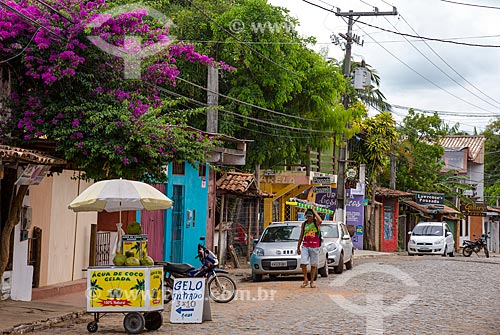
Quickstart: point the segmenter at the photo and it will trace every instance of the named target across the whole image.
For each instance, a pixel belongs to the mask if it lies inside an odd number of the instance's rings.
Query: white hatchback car
[[[451,230],[446,222],[419,222],[410,233],[409,231],[410,238],[408,244],[408,255],[412,256],[416,254],[418,255],[429,254],[436,254],[444,256],[448,255],[453,258],[455,250],[455,242]]]
[[[253,281],[260,281],[264,275],[268,275],[273,278],[279,275],[299,275],[303,273],[300,264],[301,256],[297,254],[297,247],[302,225],[302,221],[286,221],[284,222],[272,222],[264,231],[260,239],[255,242],[256,244],[250,260]],[[320,250],[318,271],[315,276],[319,274],[323,277],[328,277],[328,270],[326,249],[323,243]],[[307,270],[310,271],[309,265]]]

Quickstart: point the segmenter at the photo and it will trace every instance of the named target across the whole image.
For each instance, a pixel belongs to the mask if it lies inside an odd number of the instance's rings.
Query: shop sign
[[[487,209],[487,205],[485,204],[479,204],[475,203],[473,204],[463,204],[460,206],[460,210],[464,215],[469,216],[486,216]]]
[[[206,278],[176,278],[174,281],[170,319],[171,323],[200,323],[208,318],[205,316],[210,313],[208,294],[206,287]]]
[[[314,186],[313,188],[313,192],[316,193],[332,193],[332,190],[330,186]]]
[[[146,271],[138,268],[125,268],[104,269],[95,269],[89,271],[89,280],[90,284],[88,288],[89,302],[91,308],[99,308],[102,310],[112,310],[118,308],[125,310],[144,307],[145,303],[146,290],[145,285]]]
[[[416,198],[416,203],[427,207],[429,205],[434,205],[433,208],[436,209],[443,209],[444,207],[444,193],[417,193],[415,194]]]
[[[330,185],[332,182],[332,178],[329,176],[314,176],[312,180],[312,184]]]

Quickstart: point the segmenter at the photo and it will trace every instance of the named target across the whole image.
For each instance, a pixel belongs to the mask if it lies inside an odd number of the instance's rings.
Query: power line
[[[178,98],[185,99],[198,105],[204,107],[208,107],[208,104],[199,101],[169,90],[152,84],[146,81],[146,84]],[[265,135],[280,137],[283,135],[281,134],[274,134],[272,133],[259,131],[257,130],[239,125],[240,128]],[[273,130],[277,130],[276,127],[265,126],[258,123],[247,120],[247,117],[240,115],[233,115],[236,117],[245,120],[249,123],[262,127]],[[304,138],[313,138],[319,136],[325,136],[323,135],[315,135],[311,134],[303,136],[292,136],[288,134],[287,135],[288,138],[293,138],[297,139]],[[221,112],[227,112],[223,109],[220,109]],[[225,123],[228,123],[228,121],[220,120]],[[189,106],[182,104],[186,107],[190,108]]]
[[[38,0],[34,0],[37,2],[48,8],[53,12],[57,14],[66,20],[74,25],[76,25],[76,21],[75,23],[71,18],[68,18],[64,15],[58,10],[45,2],[46,1]]]
[[[257,122],[287,129],[292,130],[299,131],[303,131],[322,134],[335,134],[335,132],[301,128],[283,125],[282,124],[274,123],[270,121],[262,120],[248,116],[244,116],[240,114],[223,109],[221,111],[226,113]],[[207,107],[209,105],[191,98],[186,97],[182,95],[168,90],[161,87],[148,82],[148,85],[154,86],[156,88],[162,91],[169,93],[173,93],[178,96],[182,97],[201,105]],[[207,90],[207,89],[203,87],[193,83],[186,81],[188,83],[195,86]]]
[[[5,8],[9,11],[23,18],[28,21],[32,24],[44,30],[53,36],[60,40],[68,41],[67,39],[59,35],[54,32],[33,19],[24,14],[15,8],[7,4],[2,0],[0,0],[0,6],[4,7]]]
[[[187,0],[192,6],[205,16],[205,17],[216,25],[230,36],[232,37],[237,41],[241,43],[242,42],[235,35],[224,27],[211,17],[211,16],[196,5],[191,0]],[[258,55],[273,64],[286,71],[286,72],[290,73],[299,77],[303,77],[303,75],[295,72],[279,64],[270,58],[253,48],[246,44],[242,43],[244,46],[254,53]]]
[[[426,81],[428,82],[432,85],[445,92],[459,100],[460,100],[465,103],[481,110],[489,112],[489,111],[470,102],[462,98],[443,88],[414,69],[409,65],[398,57],[393,53],[386,48],[384,46],[377,43],[379,46],[409,69]],[[376,41],[373,37],[369,36],[372,40],[376,42]],[[364,32],[363,28],[361,30]]]
[[[500,9],[500,7],[491,6],[481,5],[466,3],[459,2],[447,0],[441,0],[439,1],[450,3],[459,5],[475,7],[491,9]]]
[[[293,118],[305,121],[316,122],[319,120],[306,118],[287,114],[271,110],[267,108],[256,105],[225,95],[224,94],[212,91],[207,88],[189,81],[180,77],[176,77],[176,79],[178,79],[184,82],[193,86],[201,89],[213,94],[216,94],[227,99],[237,102],[241,104],[245,105],[265,111],[282,116]]]
[[[500,102],[496,100],[490,96],[486,94],[481,90],[469,81],[457,71],[436,52],[428,43],[424,40],[425,45],[445,64],[462,79],[472,87],[482,94],[486,97],[498,104],[500,104]],[[415,34],[419,35],[415,30],[407,21],[401,14],[400,16],[403,20],[412,30]],[[477,95],[471,92],[467,89],[465,89],[475,96],[479,98]],[[489,104],[495,108],[498,108],[498,106],[495,106],[487,102]],[[461,84],[454,80],[456,83],[463,87]]]
[[[391,104],[392,107],[399,109],[412,109],[418,112],[426,113],[430,113],[434,114],[434,113],[442,115],[453,116],[469,117],[474,118],[484,118],[499,117],[500,113],[498,114],[488,114],[490,115],[484,114],[478,115],[477,113],[475,116],[473,112],[459,112],[449,111],[437,110],[425,109],[414,107],[404,106],[395,104]]]
[[[29,46],[38,32],[40,31],[41,27],[39,27],[33,34],[31,38],[25,46],[20,52],[13,56],[5,60],[0,61],[0,64],[6,63],[13,59],[14,59],[23,54]]]
[[[183,40],[188,43],[203,43],[226,44],[239,44],[262,45],[300,45],[304,42],[266,41],[234,41],[228,40],[224,41],[216,40],[189,40]],[[493,35],[466,36],[462,37],[451,37],[445,38],[448,40],[464,40],[475,39],[492,38],[496,38],[500,37],[500,35],[497,34]],[[391,43],[406,43],[408,40],[384,40],[377,42],[382,44]],[[307,44],[320,45],[330,45],[333,43],[330,41],[328,42],[311,42]],[[409,39],[409,41],[414,42],[426,42],[420,38],[416,38],[414,39]],[[376,42],[366,41],[363,43],[368,44],[374,43]],[[370,34],[379,33],[383,33],[381,32],[374,32]]]
[[[407,40],[414,49],[418,52],[428,61],[436,68],[448,78],[468,92],[477,98],[493,107],[498,109],[498,107],[487,101],[463,85],[454,78],[452,77],[440,67],[436,64],[428,57],[418,48],[404,36],[405,40]],[[432,47],[431,48],[425,40],[424,42],[431,50],[434,54],[440,58],[443,62],[463,79],[470,83],[446,62]],[[407,21],[403,18],[404,22],[418,35],[418,33],[411,27]],[[390,21],[385,18],[388,23],[395,29],[399,32],[399,31]],[[475,86],[471,85],[478,90]]]
[[[377,26],[358,20],[356,22],[382,31],[391,33],[397,35],[404,36],[426,40],[439,42],[459,45],[476,47],[489,48],[500,48],[500,45],[486,44],[481,44],[461,42],[457,42],[457,41],[438,38],[434,38],[404,33],[402,33]],[[338,13],[334,11],[319,5],[306,0],[301,0],[311,5],[319,8],[326,11],[333,13],[339,17]]]

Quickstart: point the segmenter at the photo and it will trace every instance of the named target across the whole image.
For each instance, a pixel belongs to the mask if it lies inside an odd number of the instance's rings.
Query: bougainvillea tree
[[[176,42],[169,35],[169,29],[158,13],[152,16],[149,8],[123,7],[116,1],[44,0],[18,0],[0,2],[0,65],[10,70],[13,80],[11,93],[1,103],[0,134],[1,143],[20,146],[42,141],[53,143],[56,156],[65,159],[83,172],[83,177],[89,179],[106,179],[116,177],[162,182],[165,178],[164,166],[174,160],[203,161],[208,151],[216,141],[200,132],[186,129],[185,119],[200,110],[178,112],[177,101],[160,97],[158,85],[175,85],[176,76],[182,71],[176,65],[176,60],[182,59],[190,63],[215,66],[231,72],[231,67],[194,51],[193,46]],[[3,228],[0,255],[0,277],[5,267],[10,233],[17,221],[12,212]],[[138,76],[126,80],[127,64],[141,67],[133,69]],[[97,37],[101,44],[93,43],[89,37]]]
[[[1,122],[0,130],[3,143],[20,145],[24,142],[43,139],[55,142],[57,155],[69,161],[85,172],[85,177],[97,179],[116,177],[163,180],[162,167],[174,159],[203,160],[206,153],[214,141],[203,134],[185,130],[186,112],[180,113],[175,110],[176,101],[161,99],[156,85],[175,85],[175,79],[182,69],[176,68],[176,59],[182,58],[191,62],[231,69],[227,65],[195,52],[193,46],[174,42],[169,36],[168,26],[156,17],[150,17],[148,8],[125,7],[113,8],[105,0],[87,1],[70,0],[34,1],[5,1],[6,6],[0,7],[0,51],[15,77],[14,86],[7,105],[11,116]],[[107,47],[126,51],[130,54],[156,46],[158,50],[144,58],[137,56],[140,78],[124,79],[124,55],[114,55]],[[126,48],[131,36],[140,43],[135,50]],[[89,36],[99,38],[102,43],[97,46],[90,41]]]

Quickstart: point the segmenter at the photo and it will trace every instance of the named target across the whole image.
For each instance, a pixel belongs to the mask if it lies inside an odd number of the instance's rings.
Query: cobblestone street
[[[164,324],[158,332],[169,334],[333,334],[460,334],[498,335],[500,327],[500,305],[497,300],[500,295],[500,258],[489,259],[473,257],[466,259],[462,257],[448,258],[428,256],[420,257],[395,256],[358,261],[351,270],[339,275],[330,274],[329,278],[319,278],[316,289],[300,288],[300,277],[265,280],[260,283],[238,281],[239,292],[236,299],[227,304],[211,303],[213,321],[207,321],[201,324],[169,324],[170,304],[164,312]],[[68,322],[35,334],[87,334],[86,325],[93,317],[89,315],[81,319]],[[123,314],[110,314],[100,320],[98,334],[124,334]]]

